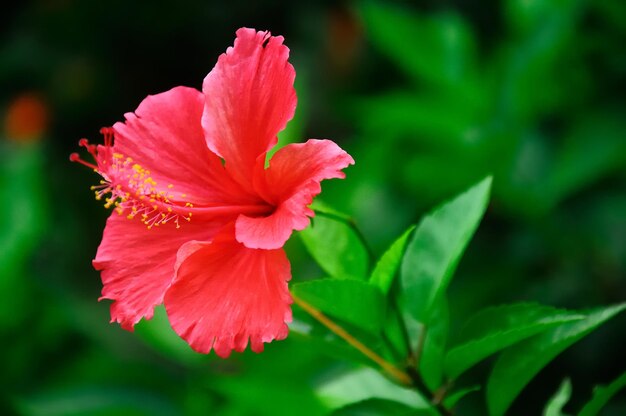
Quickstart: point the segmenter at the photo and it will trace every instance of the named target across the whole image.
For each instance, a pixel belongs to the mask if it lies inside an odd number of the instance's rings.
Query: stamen
[[[183,194],[177,198],[170,192],[174,187],[173,183],[166,185],[166,189],[157,189],[157,181],[151,176],[151,172],[132,160],[133,159],[113,150],[114,129],[106,127],[99,130],[104,137],[104,145],[98,146],[89,143],[87,139],[79,140],[79,146],[84,147],[92,156],[96,164],[89,163],[79,157],[79,153],[73,153],[69,156],[71,161],[80,163],[99,173],[102,177],[100,184],[91,187],[96,199],[105,201],[105,208],[113,207],[118,214],[125,215],[129,219],[139,218],[149,229],[166,223],[172,222],[180,229],[180,218],[190,222],[192,213],[188,210],[194,206],[190,203],[182,201],[183,205],[174,205],[171,201],[187,196]],[[180,211],[186,208],[186,214]]]

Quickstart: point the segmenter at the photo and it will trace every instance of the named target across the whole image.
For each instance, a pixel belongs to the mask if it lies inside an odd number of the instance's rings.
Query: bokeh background
[[[197,87],[242,25],[284,35],[297,73],[298,111],[280,143],[330,137],[351,153],[357,161],[345,180],[325,183],[322,200],[353,217],[377,255],[428,209],[489,173],[495,177],[491,208],[462,262],[450,290],[453,323],[478,308],[511,301],[535,301],[561,307],[584,308],[626,300],[626,2],[618,0],[478,0],[402,2],[185,1],[175,2],[43,0],[8,3],[0,17],[0,415],[316,415],[326,413],[347,386],[331,384],[341,370],[353,366],[336,353],[327,354],[319,344],[294,332],[286,341],[270,344],[263,354],[235,354],[229,361],[196,354],[172,334],[161,308],[153,321],[141,323],[133,335],[108,322],[108,302],[97,302],[102,283],[91,265],[108,213],[88,190],[99,178],[68,158],[82,136],[98,142],[100,128],[120,120],[146,96],[180,85]],[[575,409],[590,397],[593,385],[610,381],[625,369],[626,320],[621,316],[552,362],[528,387],[510,411],[515,415],[535,415],[565,376],[573,380],[574,396],[568,408]],[[296,280],[321,276],[296,235],[287,245]],[[461,404],[459,415],[485,414],[482,393],[472,394]],[[488,362],[463,377],[467,385],[486,379]],[[626,398],[617,396],[605,414],[626,414]]]

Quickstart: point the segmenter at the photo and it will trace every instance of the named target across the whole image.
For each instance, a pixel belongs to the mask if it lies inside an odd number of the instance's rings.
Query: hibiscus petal
[[[309,217],[314,217],[314,212],[307,207],[321,190],[320,182],[325,179],[344,178],[343,169],[355,163],[351,156],[330,140],[311,140],[301,144],[290,144],[279,150],[272,158],[268,169],[258,168],[255,179],[255,187],[258,193],[277,207],[274,213],[266,217],[252,217],[240,214],[236,222],[236,239],[247,247],[251,248],[274,249],[282,247],[291,234],[293,230],[302,230],[310,224]]]
[[[195,351],[208,354],[212,349],[221,357],[228,357],[232,350],[243,351],[249,342],[253,351],[262,352],[264,343],[285,338],[288,332],[287,322],[291,321],[291,298],[286,283],[291,278],[289,262],[283,250],[255,250],[247,248],[234,240],[232,226],[226,232],[222,232],[211,242],[189,242],[179,252],[175,279],[165,296],[165,305],[172,327]]]
[[[134,325],[144,317],[149,320],[153,315],[153,307],[162,303],[164,294],[174,276],[176,253],[183,244],[194,239],[211,239],[217,231],[220,225],[188,223],[184,232],[171,223],[149,229],[141,222],[127,219],[113,212],[109,218],[93,264],[96,269],[101,271],[103,286],[101,299],[110,299],[114,301],[111,306],[111,322],[119,322],[124,329],[132,330]]]
[[[272,37],[269,32],[257,32],[253,29],[243,28],[238,30],[234,46],[227,49],[226,53],[220,56],[216,65],[204,80],[203,89],[206,100],[202,122],[206,135],[206,141],[210,149],[225,160],[226,169],[243,185],[251,189],[252,175],[256,160],[260,156],[264,159],[265,152],[275,145],[277,141],[276,135],[294,115],[297,101],[293,83],[296,75],[293,67],[288,63],[289,49],[283,45],[283,37]]]
[[[150,176],[157,184],[155,188],[164,190],[178,201],[191,201],[196,205],[223,202],[241,197],[242,192],[225,171],[219,158],[207,148],[201,123],[202,114],[204,106],[204,95],[193,88],[177,87],[166,92],[150,96],[144,99],[134,113],[125,114],[126,121],[116,123],[113,127],[115,134],[114,151],[125,158],[129,157],[143,169],[149,171]]]

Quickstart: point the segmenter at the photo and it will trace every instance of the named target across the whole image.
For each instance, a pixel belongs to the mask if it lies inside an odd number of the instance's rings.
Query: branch
[[[346,331],[327,317],[321,312],[303,300],[292,294],[295,303],[334,333],[343,339],[349,344],[356,349],[380,366],[385,372],[402,384],[409,386],[412,384],[412,380],[407,374],[384,359]]]

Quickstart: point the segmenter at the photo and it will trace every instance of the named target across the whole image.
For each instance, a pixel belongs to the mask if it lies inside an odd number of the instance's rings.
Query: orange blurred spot
[[[349,73],[353,68],[356,62],[363,40],[363,29],[357,17],[352,10],[345,7],[330,10],[328,25],[328,40],[327,49],[329,54],[330,62],[338,72],[345,74]]]
[[[16,98],[10,103],[5,116],[4,123],[5,136],[10,140],[21,142],[40,140],[48,126],[49,116],[48,108],[42,98],[36,94],[32,93],[24,93]]]

